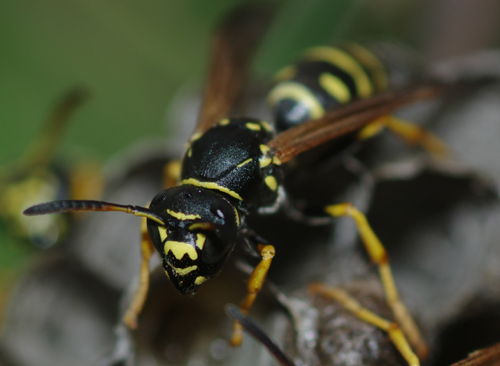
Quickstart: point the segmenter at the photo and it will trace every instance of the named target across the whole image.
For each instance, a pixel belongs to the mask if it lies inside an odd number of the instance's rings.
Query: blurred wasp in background
[[[73,162],[69,164],[56,158],[56,153],[65,129],[69,121],[78,108],[88,99],[88,92],[82,88],[74,88],[66,93],[57,104],[44,125],[42,130],[35,140],[20,158],[10,164],[0,167],[0,217],[12,233],[17,237],[29,240],[37,247],[48,248],[65,237],[69,230],[69,217],[65,215],[57,215],[29,220],[18,212],[26,206],[42,200],[69,199],[77,199],[100,196],[101,184],[99,171],[96,164],[86,161]]]
[[[155,248],[160,253],[166,275],[181,294],[194,294],[203,283],[217,275],[235,247],[240,246],[260,255],[261,260],[251,274],[246,296],[240,306],[241,312],[247,315],[263,284],[276,250],[249,227],[247,217],[252,214],[269,215],[293,207],[293,198],[287,196],[283,183],[287,177],[282,166],[300,154],[328,143],[342,141],[342,145],[334,149],[335,154],[356,142],[373,136],[386,127],[409,142],[417,143],[436,155],[447,150],[436,137],[424,130],[390,115],[396,109],[423,99],[435,97],[443,90],[441,86],[429,84],[379,93],[386,85],[383,67],[370,52],[359,46],[350,44],[339,48],[316,48],[307,52],[303,61],[281,73],[269,99],[276,113],[277,127],[255,118],[237,117],[236,107],[242,95],[249,63],[271,18],[268,9],[254,5],[240,7],[226,16],[215,32],[207,82],[198,123],[188,143],[178,173],[170,164],[167,169],[168,181],[176,181],[177,185],[162,191],[153,198],[148,208],[97,201],[79,200],[60,200],[36,205],[24,210],[26,216],[64,212],[87,211],[120,211],[144,218],[142,228],[140,284],[123,320],[131,328],[137,327],[137,319],[146,299],[149,283],[149,262]],[[388,331],[396,346],[411,365],[420,364],[408,343],[412,345],[420,357],[426,357],[426,346],[408,311],[399,298],[385,249],[371,229],[364,215],[350,203],[327,205],[322,212],[330,218],[348,216],[354,219],[371,260],[378,266],[388,303],[397,321],[382,326],[374,314],[367,315],[361,310],[352,310],[361,318]],[[238,346],[242,341],[242,327],[236,321],[231,343]],[[350,309],[349,297],[335,296],[337,300]],[[302,243],[303,250],[307,250],[307,243]],[[337,106],[353,101],[343,107]]]

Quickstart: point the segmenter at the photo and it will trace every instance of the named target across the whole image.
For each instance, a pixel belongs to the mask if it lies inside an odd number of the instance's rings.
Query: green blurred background
[[[164,121],[169,102],[182,85],[201,83],[206,66],[210,33],[220,16],[241,1],[233,0],[128,0],[114,1],[0,0],[0,166],[10,162],[20,155],[36,136],[53,105],[64,92],[75,85],[84,85],[91,91],[92,97],[71,122],[60,148],[61,154],[78,150],[102,162],[140,138],[168,136],[168,128]],[[280,5],[278,15],[256,60],[255,73],[266,79],[293,60],[304,47],[332,42],[336,39],[392,38],[412,46],[432,60],[466,53],[497,43],[498,1],[430,0],[292,0],[274,3]],[[3,231],[0,235],[0,268],[18,268],[25,251]]]
[[[192,0],[188,1],[48,1],[4,1],[0,15],[2,62],[0,73],[0,118],[1,122],[0,163],[5,163],[19,156],[36,135],[42,122],[61,93],[74,85],[83,84],[92,91],[92,100],[79,112],[68,130],[62,149],[83,147],[103,159],[115,153],[141,136],[156,136],[167,132],[160,130],[168,101],[184,82],[202,80],[206,62],[210,32],[218,18],[238,1],[221,0],[213,1]],[[267,51],[272,56],[262,63],[268,72],[280,66],[285,51],[308,42],[326,42],[338,28],[335,24],[346,25],[340,14],[348,13],[357,6],[355,1],[314,1],[310,3],[297,1],[284,4],[286,13],[278,20],[282,29],[276,29],[280,37],[273,37],[273,44],[268,44]]]
[[[183,83],[202,80],[206,64],[210,34],[217,19],[240,0],[194,0],[96,1],[80,0],[66,1],[48,0],[42,1],[30,0],[4,1],[0,2],[0,165],[20,155],[37,134],[41,124],[60,95],[74,85],[85,85],[92,91],[92,99],[76,116],[68,130],[61,150],[83,148],[101,159],[105,159],[142,136],[156,136],[167,133],[161,125],[168,102]],[[428,53],[439,40],[439,35],[450,29],[449,20],[462,0],[455,0],[446,8],[447,1],[349,0],[281,1],[279,14],[257,58],[257,73],[268,76],[292,60],[303,47],[340,39],[392,37]],[[493,33],[487,40],[473,46],[477,48],[492,42]],[[476,11],[481,4],[468,1]],[[474,14],[468,12],[467,19],[472,23]],[[469,29],[468,24],[461,23],[459,29]]]

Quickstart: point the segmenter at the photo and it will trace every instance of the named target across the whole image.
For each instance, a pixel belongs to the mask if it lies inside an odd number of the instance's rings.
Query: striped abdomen
[[[387,75],[383,65],[376,56],[366,49],[356,44],[344,44],[337,47],[317,47],[307,50],[297,64],[287,67],[276,76],[277,82],[269,93],[268,100],[273,110],[277,130],[281,131],[310,119],[316,119],[322,117],[325,111],[334,108],[338,105],[347,103],[354,99],[366,98],[387,88]]]

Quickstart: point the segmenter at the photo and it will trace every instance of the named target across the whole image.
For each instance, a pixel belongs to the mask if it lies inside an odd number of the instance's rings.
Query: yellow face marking
[[[319,83],[322,87],[324,89],[335,99],[340,103],[344,104],[350,101],[351,97],[350,91],[344,82],[340,79],[334,75],[329,73],[322,73],[319,78]]]
[[[253,159],[254,158],[250,158],[237,165],[237,168],[240,168],[248,163],[250,163]]]
[[[268,103],[271,105],[276,105],[281,99],[291,99],[299,102],[305,105],[309,112],[312,119],[317,119],[323,116],[324,112],[323,106],[309,89],[303,85],[296,82],[284,82],[279,84],[274,88],[273,88],[268,97]]]
[[[252,130],[256,131],[260,131],[261,129],[261,125],[260,125],[256,123],[253,123],[249,122],[245,124],[246,128]]]
[[[184,268],[179,268],[169,265],[178,275],[183,276],[197,269],[199,267],[196,265],[191,266]]]
[[[167,271],[164,271],[168,279],[169,278],[170,280],[170,277]]]
[[[198,276],[195,280],[194,282],[196,285],[200,285],[207,281],[206,277],[202,276]]]
[[[243,199],[239,194],[226,188],[221,186],[216,183],[212,182],[202,182],[197,180],[193,178],[189,178],[184,180],[180,182],[180,185],[184,185],[189,184],[200,187],[205,188],[211,189],[218,190],[227,194],[237,199],[242,201]]]
[[[234,209],[236,217],[237,222],[237,226],[240,226],[240,217],[238,212],[235,206]]]
[[[192,156],[192,149],[190,146],[187,152],[187,155],[190,159]]]
[[[202,234],[203,233],[198,233],[197,235],[196,244],[199,249],[202,250],[205,244],[206,239],[206,235]]]
[[[187,243],[175,241],[166,241],[164,248],[164,253],[168,255],[168,252],[172,252],[176,259],[181,260],[186,253],[192,261],[198,259],[198,255],[195,248]]]
[[[219,121],[219,125],[224,126],[229,124],[230,122],[231,121],[227,118],[226,118],[224,119],[223,119]]]
[[[182,221],[188,220],[201,219],[201,216],[198,214],[186,214],[179,212],[175,212],[169,209],[167,209],[167,213],[172,216]]]
[[[347,53],[339,49],[331,47],[317,47],[309,49],[304,56],[308,60],[313,60],[326,61],[343,70],[353,78],[360,97],[365,98],[373,94],[373,87],[367,74],[366,73],[355,59]]]
[[[212,230],[214,226],[212,224],[205,222],[196,222],[198,223],[191,224],[188,228],[190,231],[199,230]]]
[[[357,44],[353,43],[348,43],[344,45],[356,58],[362,64],[369,70],[372,76],[375,85],[375,89],[379,91],[386,90],[388,86],[388,80],[386,71],[384,66],[380,60],[371,52],[367,49]]]
[[[296,66],[292,65],[291,65],[284,68],[277,73],[274,78],[274,81],[277,82],[288,80],[293,78],[296,74],[297,70]]]
[[[266,177],[265,180],[266,185],[273,191],[276,191],[277,187],[277,182],[274,176],[270,175]]]
[[[166,227],[162,226],[158,226],[158,230],[160,235],[161,241],[163,242],[167,239],[168,235],[167,232]]]
[[[273,130],[271,126],[268,122],[264,121],[261,120],[260,123],[263,128],[268,132],[272,132]]]
[[[274,155],[272,159],[273,164],[276,165],[281,165],[282,163],[280,159],[279,160],[278,156]]]

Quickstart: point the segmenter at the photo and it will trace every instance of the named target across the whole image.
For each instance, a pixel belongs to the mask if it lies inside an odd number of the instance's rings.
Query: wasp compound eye
[[[204,245],[202,251],[202,261],[207,264],[213,264],[221,260],[230,249],[231,245],[217,237],[217,235],[213,233],[202,234],[205,235],[205,240]]]
[[[226,200],[218,199],[220,200],[215,200],[211,203],[210,208],[211,213],[218,219],[219,219],[223,220],[225,224],[226,223],[231,222],[235,215],[234,208],[225,201]]]

